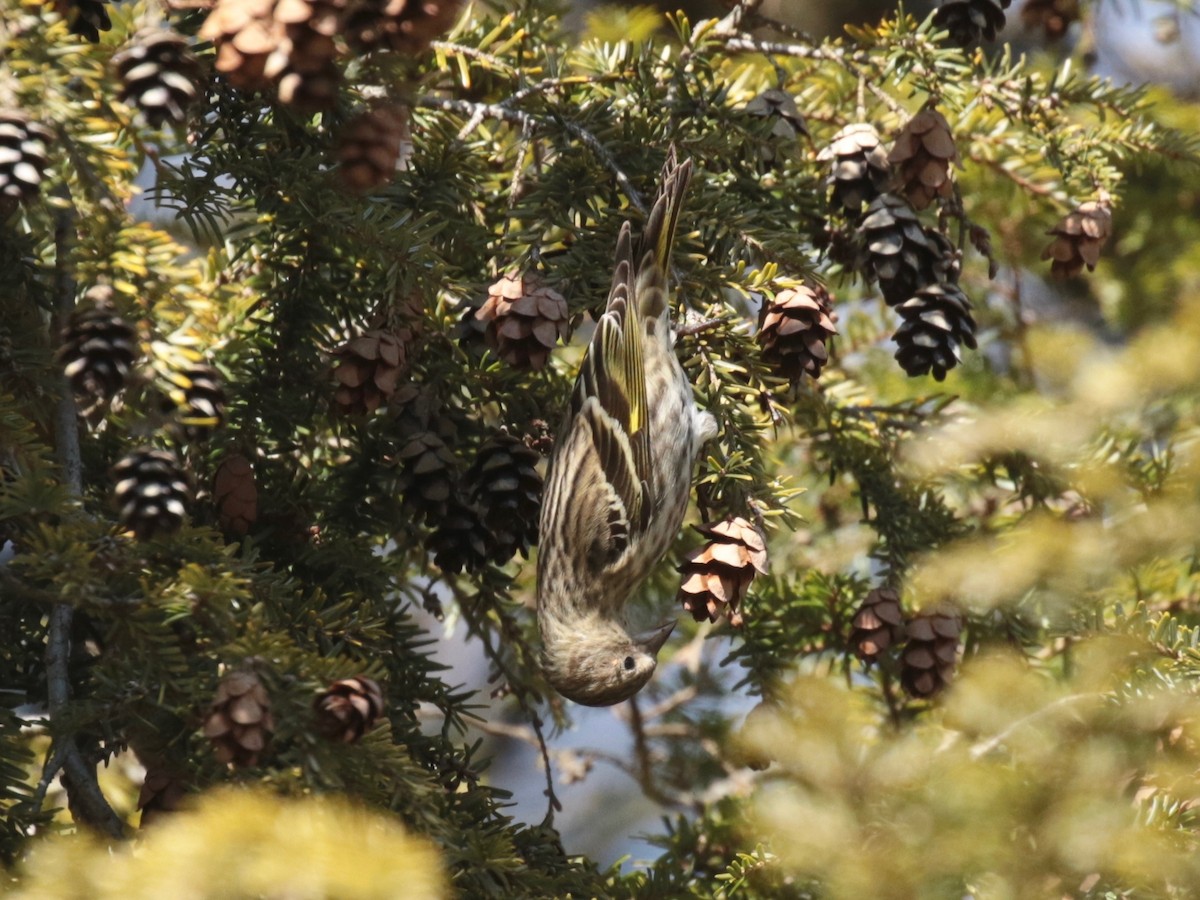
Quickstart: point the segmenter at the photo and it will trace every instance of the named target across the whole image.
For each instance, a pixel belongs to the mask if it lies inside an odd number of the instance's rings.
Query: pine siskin
[[[581,704],[605,707],[631,697],[649,681],[657,665],[657,654],[675,625],[672,621],[636,637],[628,634],[624,614],[625,602],[662,557],[677,534],[686,509],[693,465],[702,444],[717,433],[715,419],[695,406],[690,385],[674,353],[666,272],[682,199],[692,173],[691,160],[677,163],[673,147],[663,170],[662,182],[641,238],[634,242],[627,222],[619,232],[612,288],[581,368],[551,463],[541,514],[538,565],[538,616],[547,678],[562,695]]]

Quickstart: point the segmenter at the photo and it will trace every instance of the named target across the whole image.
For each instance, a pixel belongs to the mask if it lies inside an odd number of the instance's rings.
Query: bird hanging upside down
[[[587,350],[551,462],[540,518],[537,589],[539,621],[547,679],[564,697],[589,706],[607,706],[629,698],[648,682],[657,666],[657,654],[675,626],[673,621],[638,636],[629,635],[625,620],[625,605],[667,550],[678,532],[687,506],[693,467],[702,444],[717,433],[715,418],[695,406],[691,387],[674,352],[667,281],[670,255],[682,200],[692,174],[692,161],[677,162],[673,147],[665,164],[658,192],[641,237],[634,242],[628,221],[622,226],[617,243],[614,275],[607,303]]]

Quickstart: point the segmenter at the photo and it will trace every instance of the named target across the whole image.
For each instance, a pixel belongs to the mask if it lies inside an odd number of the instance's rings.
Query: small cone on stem
[[[274,726],[270,698],[262,682],[253,672],[236,670],[222,679],[204,720],[203,733],[211,742],[218,760],[235,768],[250,767],[258,764],[274,731]]]
[[[1055,237],[1043,252],[1040,258],[1052,261],[1051,270],[1054,276],[1060,278],[1072,277],[1079,274],[1085,266],[1092,272],[1099,259],[1101,249],[1112,233],[1112,214],[1110,205],[1103,199],[1083,203],[1047,232]]]
[[[906,624],[907,642],[901,654],[901,682],[907,692],[915,698],[929,698],[943,690],[953,677],[957,663],[957,657],[963,624],[961,616],[956,609],[945,603],[929,610],[921,612],[910,618]]]
[[[767,573],[767,553],[764,536],[754,525],[741,517],[732,517],[725,520],[699,526],[696,530],[709,539],[706,544],[690,553],[679,569],[683,577],[678,595],[683,607],[697,621],[716,621],[724,613],[734,627],[740,627],[744,621],[739,606],[755,576]]]
[[[354,743],[361,739],[365,733],[373,728],[386,709],[383,694],[378,682],[364,676],[336,680],[316,697],[313,704],[317,719],[317,730],[329,740],[345,743]]]
[[[874,662],[881,655],[904,639],[904,616],[897,590],[885,587],[871,590],[853,616],[849,643],[858,658],[865,662]]]
[[[551,352],[560,339],[566,339],[568,331],[568,311],[566,299],[536,274],[506,274],[490,286],[484,304],[475,312],[475,318],[485,324],[485,340],[499,357],[514,367],[538,370],[545,366]]]

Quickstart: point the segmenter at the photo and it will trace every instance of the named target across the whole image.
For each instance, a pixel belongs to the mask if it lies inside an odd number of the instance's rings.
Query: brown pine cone
[[[181,123],[186,120],[188,107],[195,101],[199,93],[202,68],[199,61],[190,50],[184,38],[174,32],[158,27],[150,27],[135,34],[128,46],[113,57],[112,62],[122,82],[119,98],[139,108],[151,126],[158,127],[167,121]]]
[[[274,730],[274,723],[270,707],[270,698],[264,686],[256,675],[246,670],[227,674],[220,682],[203,724],[203,734],[211,740],[218,760],[236,767],[245,767],[257,765]]]
[[[334,398],[339,411],[351,415],[365,415],[375,412],[393,396],[409,367],[408,346],[413,336],[411,330],[403,328],[395,331],[371,329],[352,339],[332,352],[339,360],[333,371],[338,387]]]
[[[698,621],[708,620],[715,622],[724,611],[733,627],[740,627],[743,620],[738,607],[756,574],[767,574],[767,553],[764,537],[756,527],[743,518],[732,518],[696,527],[699,532],[709,538],[709,542],[689,554],[679,570],[683,576],[678,595],[684,609]]]
[[[239,453],[225,457],[215,473],[212,495],[222,530],[243,537],[258,518],[257,488],[252,465],[248,459]]]
[[[890,172],[886,153],[876,130],[868,123],[854,123],[843,128],[819,154],[817,159],[831,163],[831,170],[826,182],[832,189],[831,202],[856,218],[861,215],[863,205],[870,202],[886,188]]]
[[[249,91],[270,89],[274,77],[286,67],[289,48],[285,24],[274,16],[276,0],[218,0],[198,32],[199,38],[213,41],[217,51],[215,67],[236,88]]]
[[[179,529],[186,514],[191,494],[186,476],[175,455],[167,451],[150,448],[142,448],[130,453],[113,467],[112,476],[115,483],[114,496],[121,524],[133,531],[138,540],[148,540],[157,535],[173,533]]]
[[[446,512],[449,502],[455,491],[457,460],[444,441],[430,430],[414,435],[395,455],[401,469],[398,484],[405,501],[415,508],[426,520],[436,524]]]
[[[421,54],[454,24],[462,8],[462,0],[359,0],[349,12],[345,21],[345,36],[351,47],[361,52],[384,49],[411,55]]]
[[[134,328],[118,315],[111,299],[114,290],[107,285],[96,285],[85,293],[83,300],[72,314],[63,336],[63,342],[58,351],[57,358],[75,394],[96,404],[112,397],[124,387],[126,377],[141,352]]]
[[[398,166],[406,157],[411,147],[410,117],[408,107],[397,104],[382,104],[353,116],[342,126],[337,153],[340,178],[347,188],[356,193],[365,193],[390,182],[394,176]]]
[[[763,358],[778,373],[794,381],[806,374],[817,379],[829,358],[827,343],[837,332],[829,293],[819,285],[802,285],[795,288],[780,291],[771,302],[764,302],[760,317],[761,325],[756,339],[763,349]]]
[[[944,199],[952,196],[953,184],[950,178],[950,168],[959,158],[950,127],[943,115],[932,107],[926,107],[908,121],[898,136],[888,157],[889,163],[897,167],[896,184],[915,209],[926,209],[938,196]]]
[[[760,154],[764,162],[771,163],[778,157],[780,148],[794,144],[801,134],[808,134],[805,122],[792,95],[785,90],[774,88],[765,91],[752,99],[744,108],[745,113],[764,119],[771,124],[770,142],[761,145]]]
[[[893,337],[898,348],[894,356],[909,376],[931,374],[939,382],[962,361],[960,347],[965,346],[975,350],[977,344],[971,303],[959,286],[953,282],[925,285],[912,298],[895,307],[903,321]]]
[[[141,811],[140,827],[144,828],[163,819],[182,808],[187,791],[183,778],[165,768],[148,768],[139,792],[136,808]]]
[[[42,123],[32,120],[19,109],[0,109],[0,201],[30,201],[38,195],[42,179],[49,164],[49,148],[56,140],[54,131]]]
[[[475,312],[475,318],[486,325],[485,340],[500,358],[517,368],[541,369],[547,362],[551,351],[559,339],[566,339],[568,330],[568,310],[565,298],[534,274],[508,274],[490,286],[485,304]]]
[[[876,280],[887,304],[893,306],[904,303],[925,285],[956,280],[960,269],[957,253],[946,237],[937,230],[922,225],[916,213],[905,199],[897,195],[888,193],[879,196],[868,205],[858,230],[859,250],[855,265],[866,277]]]
[[[904,618],[898,594],[893,588],[876,588],[869,592],[854,615],[849,642],[857,657],[864,662],[873,662],[883,653],[904,639]]]
[[[478,505],[489,534],[490,556],[498,565],[507,562],[517,552],[525,553],[529,545],[536,543],[543,482],[537,470],[538,454],[515,437],[500,432],[482,445],[467,474],[470,498]]]
[[[1053,275],[1060,278],[1072,277],[1080,273],[1085,264],[1089,271],[1093,270],[1099,258],[1101,248],[1111,235],[1112,227],[1111,207],[1104,200],[1084,202],[1046,233],[1056,236],[1043,252],[1040,258],[1052,260],[1051,270]]]
[[[273,59],[266,72],[276,78],[279,100],[306,112],[314,112],[333,108],[342,74],[336,63],[337,48],[334,38],[339,32],[342,13],[347,0],[277,0],[273,14],[275,19],[283,24],[287,41],[286,63],[276,73]]]
[[[463,571],[474,572],[482,569],[490,557],[496,555],[493,534],[484,523],[477,507],[471,506],[451,498],[444,513],[440,516],[436,527],[426,540],[426,547],[433,555],[435,564],[445,572],[456,573]]]
[[[961,615],[949,605],[943,605],[920,613],[909,619],[906,626],[907,642],[901,654],[901,681],[906,691],[912,696],[920,698],[932,697],[941,691],[952,679],[956,666],[959,643],[963,625]]]
[[[377,682],[363,676],[336,680],[323,692],[316,697],[313,704],[317,719],[317,731],[328,739],[346,743],[355,743],[368,731],[372,729],[386,708],[381,688]]]

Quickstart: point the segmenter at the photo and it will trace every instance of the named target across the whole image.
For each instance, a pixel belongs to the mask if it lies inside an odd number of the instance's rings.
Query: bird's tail
[[[639,312],[644,319],[658,319],[663,315],[668,303],[667,281],[670,257],[683,198],[691,178],[693,166],[690,159],[679,162],[674,145],[672,145],[662,171],[658,190],[652,208],[633,254],[632,262],[635,269],[635,295]]]

